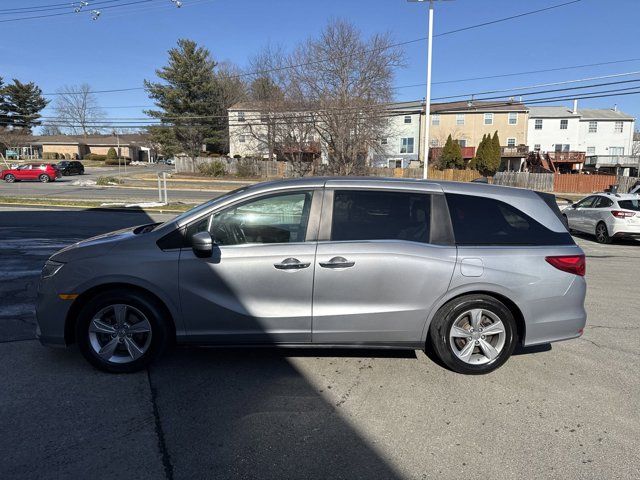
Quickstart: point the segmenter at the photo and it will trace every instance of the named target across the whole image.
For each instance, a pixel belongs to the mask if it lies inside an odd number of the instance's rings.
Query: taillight
[[[635,214],[635,212],[621,211],[614,210],[610,213],[614,216],[618,218],[624,218],[633,217]]]
[[[570,255],[566,256],[548,256],[544,259],[550,264],[556,268],[563,271],[580,276],[584,276],[586,272],[586,262],[585,255]]]

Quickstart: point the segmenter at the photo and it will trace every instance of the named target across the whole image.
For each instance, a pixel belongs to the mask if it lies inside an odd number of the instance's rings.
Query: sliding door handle
[[[304,263],[295,258],[287,258],[280,263],[273,264],[275,268],[281,270],[297,270],[307,268],[310,266],[310,263]]]
[[[356,263],[353,261],[349,261],[343,257],[337,256],[339,257],[334,257],[327,262],[319,262],[319,265],[324,268],[346,268],[353,267]]]

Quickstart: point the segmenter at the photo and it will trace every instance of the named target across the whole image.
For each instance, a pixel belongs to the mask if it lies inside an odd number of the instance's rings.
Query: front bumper
[[[36,336],[41,344],[49,346],[58,346],[63,347],[67,345],[65,338],[65,325],[67,316],[73,302],[69,300],[60,300],[54,284],[54,277],[51,278],[41,279],[38,289],[36,308],[36,323],[37,321]]]

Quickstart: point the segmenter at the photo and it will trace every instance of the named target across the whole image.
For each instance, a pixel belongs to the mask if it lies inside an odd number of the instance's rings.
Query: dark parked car
[[[63,176],[66,176],[76,174],[80,175],[84,174],[84,166],[81,162],[77,161],[60,161],[56,166]]]

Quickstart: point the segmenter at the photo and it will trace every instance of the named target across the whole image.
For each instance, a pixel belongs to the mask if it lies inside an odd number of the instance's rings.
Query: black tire
[[[517,342],[517,328],[513,314],[504,304],[492,296],[480,294],[469,294],[454,299],[440,308],[432,320],[429,331],[429,339],[432,350],[446,367],[458,373],[475,375],[488,373],[502,366],[512,354]],[[469,310],[479,308],[491,312],[499,318],[504,327],[504,344],[498,355],[491,361],[481,364],[473,364],[463,361],[455,354],[451,345],[449,335],[456,319]]]
[[[612,243],[612,237],[609,236],[608,230],[604,222],[600,222],[596,225],[595,236],[597,242],[603,244],[608,244]]]
[[[117,373],[133,373],[143,369],[162,354],[169,344],[172,334],[170,327],[170,322],[163,309],[156,300],[149,296],[120,289],[104,292],[96,295],[85,304],[78,315],[75,332],[77,344],[84,357],[95,367],[106,372]],[[132,307],[143,313],[151,326],[151,341],[146,351],[138,358],[127,363],[119,363],[106,360],[99,356],[92,346],[89,334],[89,328],[94,316],[104,308],[116,304],[124,304]]]
[[[40,182],[45,183],[47,183],[51,181],[50,177],[48,175],[44,174],[43,174],[39,176],[39,178]]]
[[[12,174],[6,174],[4,178],[5,182],[10,183],[12,183],[16,181],[15,176]]]

